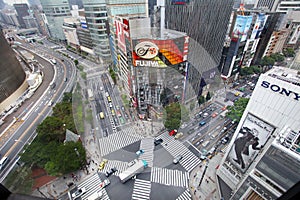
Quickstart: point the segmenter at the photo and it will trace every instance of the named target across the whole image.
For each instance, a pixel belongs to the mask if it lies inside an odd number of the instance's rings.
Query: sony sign
[[[285,88],[281,87],[278,85],[272,84],[266,81],[262,81],[261,85],[262,87],[271,89],[274,92],[276,92],[282,95],[289,96],[293,97],[293,99],[299,101],[300,97],[300,94],[290,90],[288,90]]]

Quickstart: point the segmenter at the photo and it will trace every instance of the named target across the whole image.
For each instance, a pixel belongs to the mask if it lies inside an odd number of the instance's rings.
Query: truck
[[[148,163],[144,160],[138,160],[135,164],[128,168],[126,170],[119,174],[119,177],[122,183],[124,183],[130,179],[134,176],[142,172],[146,167],[147,169]]]

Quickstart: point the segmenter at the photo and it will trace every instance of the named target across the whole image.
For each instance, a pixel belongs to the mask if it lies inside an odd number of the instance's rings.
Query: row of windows
[[[107,17],[107,13],[85,13],[87,19],[89,17],[96,18]]]
[[[106,11],[106,7],[104,6],[102,7],[85,7],[85,12],[94,11]]]

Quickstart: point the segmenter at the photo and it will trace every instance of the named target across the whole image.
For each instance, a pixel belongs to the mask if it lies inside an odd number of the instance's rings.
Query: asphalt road
[[[47,117],[52,111],[52,106],[49,106],[49,102],[52,101],[53,103],[58,102],[62,98],[63,94],[66,90],[70,91],[75,77],[75,71],[74,64],[66,59],[63,63],[61,60],[63,59],[60,55],[53,51],[45,49],[45,47],[40,45],[23,43],[25,44],[21,45],[26,49],[31,51],[33,54],[37,53],[43,57],[35,56],[36,60],[41,63],[41,68],[40,70],[44,72],[44,77],[45,82],[42,83],[39,89],[35,92],[36,98],[26,100],[30,104],[26,103],[19,108],[19,112],[23,112],[17,117],[24,120],[22,124],[17,128],[11,137],[7,140],[5,144],[1,146],[0,153],[8,157],[10,161],[0,173],[0,180],[2,181],[7,175],[16,163],[19,158],[19,154],[22,150],[25,144],[29,142],[34,138],[36,134],[35,130],[38,124],[40,124],[46,116]],[[52,58],[56,58],[58,64],[52,66],[49,62],[41,57]],[[48,88],[49,84],[53,79],[56,83],[56,87],[52,89]],[[64,81],[66,77],[68,81]]]

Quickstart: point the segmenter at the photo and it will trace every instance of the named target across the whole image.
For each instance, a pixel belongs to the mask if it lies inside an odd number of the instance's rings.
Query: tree
[[[285,57],[294,57],[295,56],[295,52],[293,48],[287,48],[283,50],[283,53]]]
[[[206,101],[209,101],[211,99],[211,95],[209,91],[208,92],[206,96]]]
[[[233,120],[237,121],[238,122],[239,122],[247,105],[249,101],[249,99],[247,98],[239,98],[236,102],[235,101],[233,106],[229,106],[227,107],[228,111],[226,114],[226,116]]]
[[[275,53],[273,54],[272,54],[269,56],[275,60],[275,62],[280,62],[284,61],[285,58],[283,57],[285,56],[279,53]]]
[[[260,63],[260,64],[264,66],[268,66],[272,65],[272,67],[275,63],[275,60],[272,58],[268,56],[267,56],[263,57],[263,58]]]
[[[77,66],[79,64],[78,60],[74,60],[75,65]]]
[[[165,112],[166,110],[165,117],[165,122],[164,124],[166,128],[170,130],[174,129],[178,129],[180,127],[182,114],[181,110],[181,106],[177,101],[176,103],[172,103],[165,107]],[[185,118],[187,118],[186,116]]]
[[[205,97],[204,96],[200,96],[198,100],[198,102],[199,106],[204,103],[205,103]]]

